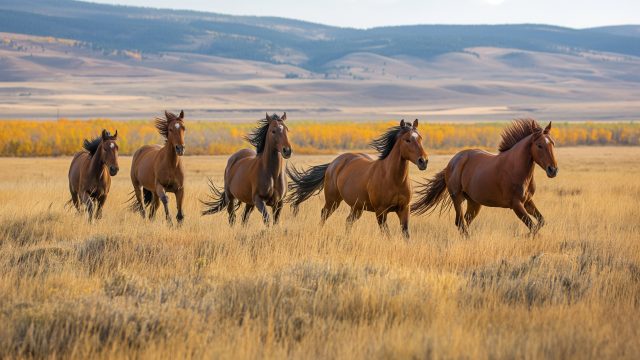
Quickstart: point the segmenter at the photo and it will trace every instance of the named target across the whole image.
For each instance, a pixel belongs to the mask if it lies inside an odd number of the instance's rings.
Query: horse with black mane
[[[85,204],[88,215],[89,223],[94,219],[94,208],[97,206],[95,210],[95,219],[100,219],[102,216],[102,209],[109,193],[111,182],[111,176],[115,176],[119,170],[118,161],[118,146],[116,142],[118,134],[117,129],[113,137],[107,130],[103,130],[100,136],[92,140],[85,139],[83,146],[84,150],[75,154],[71,163],[68,175],[71,198],[69,202],[81,213],[81,204]]]
[[[478,214],[482,206],[509,208],[513,210],[516,215],[529,229],[531,234],[535,234],[545,223],[544,218],[532,200],[537,187],[534,180],[534,170],[536,163],[544,170],[549,178],[553,178],[559,173],[554,151],[555,141],[550,137],[551,123],[543,130],[534,119],[517,119],[503,132],[498,155],[477,149],[470,149],[459,152],[450,160],[446,168],[422,185],[419,191],[420,198],[412,206],[412,212],[418,214],[431,213],[439,203],[442,211],[453,205],[456,213],[455,224],[463,235],[468,235],[468,227]],[[467,206],[463,217],[462,204],[466,200]],[[536,225],[529,215],[537,219]]]
[[[174,192],[178,211],[176,218],[179,224],[183,221],[184,217],[182,209],[184,194],[184,172],[182,157],[185,151],[185,142],[184,137],[186,129],[184,123],[184,114],[182,110],[178,116],[166,110],[164,118],[156,118],[155,126],[165,140],[165,145],[146,145],[137,150],[133,156],[131,171],[131,178],[134,190],[134,195],[131,199],[132,203],[131,209],[140,213],[145,219],[145,208],[149,206],[149,219],[153,219],[161,201],[163,205],[167,222],[172,225],[168,204],[167,192]]]
[[[364,153],[344,153],[330,163],[311,167],[305,171],[300,171],[292,166],[286,170],[292,181],[290,185],[291,194],[286,200],[291,203],[295,215],[300,204],[324,189],[325,204],[321,212],[321,223],[324,224],[327,219],[338,207],[343,200],[352,208],[347,220],[347,227],[357,220],[365,210],[375,212],[379,226],[385,234],[390,233],[386,221],[388,212],[394,212],[398,215],[405,238],[409,238],[409,210],[412,193],[409,175],[409,162],[416,164],[421,171],[427,168],[427,155],[421,144],[422,138],[418,131],[418,119],[412,125],[402,120],[399,126],[393,127],[370,144],[379,154],[378,158],[374,159]]]
[[[211,193],[209,201],[201,201],[205,205],[202,215],[216,214],[226,208],[229,218],[230,225],[234,225],[236,218],[235,212],[242,203],[246,203],[241,223],[246,224],[255,206],[261,212],[264,223],[268,225],[270,221],[267,206],[272,208],[274,225],[278,222],[287,188],[287,183],[284,171],[284,159],[290,158],[292,149],[287,136],[288,128],[285,123],[286,113],[281,117],[275,114],[270,117],[267,113],[265,119],[259,121],[257,128],[245,139],[254,146],[256,150],[248,149],[242,149],[232,155],[228,160],[224,176],[224,188],[220,191],[209,178],[209,185]]]

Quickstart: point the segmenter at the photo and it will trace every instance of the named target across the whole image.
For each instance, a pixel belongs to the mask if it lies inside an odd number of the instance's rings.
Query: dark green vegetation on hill
[[[73,39],[87,42],[98,49],[113,50],[135,50],[154,53],[175,51],[278,63],[289,63],[316,71],[321,70],[328,63],[351,53],[366,52],[386,56],[407,56],[427,58],[446,53],[460,51],[470,47],[494,47],[558,53],[571,53],[588,51],[609,52],[640,57],[640,43],[637,38],[639,32],[637,26],[623,26],[580,30],[544,25],[481,25],[475,26],[431,25],[384,27],[362,30],[333,27],[280,18],[264,17],[231,16],[211,13],[105,5],[66,0],[3,0],[0,4],[0,32],[5,32]]]

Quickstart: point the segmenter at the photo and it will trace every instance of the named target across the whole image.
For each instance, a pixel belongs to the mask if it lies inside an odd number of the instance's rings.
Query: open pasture
[[[151,357],[156,358],[256,358],[261,357],[332,358],[635,358],[640,351],[640,207],[640,147],[556,148],[559,176],[550,180],[536,167],[537,192],[534,199],[548,222],[535,239],[527,236],[527,228],[507,209],[483,208],[470,230],[470,238],[462,238],[453,224],[453,213],[410,218],[411,240],[404,242],[396,216],[389,215],[390,239],[381,236],[373,214],[366,212],[347,235],[344,230],[348,209],[344,203],[323,229],[318,226],[322,203],[319,196],[301,205],[297,219],[286,206],[280,224],[267,230],[255,211],[247,227],[228,227],[226,213],[201,218],[199,200],[205,198],[207,176],[221,186],[226,157],[184,157],[187,172],[184,226],[170,229],[159,215],[152,223],[125,209],[131,188],[129,173],[131,157],[120,157],[120,172],[114,179],[102,220],[92,225],[63,204],[69,199],[67,172],[70,158],[0,158],[0,358],[61,356],[75,358]],[[427,171],[420,172],[411,164],[412,179],[431,177],[445,166],[451,155],[431,155]],[[288,161],[303,166],[329,162],[334,156],[297,156]],[[175,198],[170,194],[170,209],[175,217]]]

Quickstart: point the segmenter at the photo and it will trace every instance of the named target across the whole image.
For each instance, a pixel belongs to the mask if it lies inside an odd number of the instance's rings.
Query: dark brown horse
[[[299,205],[313,195],[319,193],[324,187],[325,203],[321,213],[322,225],[338,207],[343,200],[352,208],[347,220],[348,227],[359,218],[364,210],[375,212],[380,229],[388,235],[389,230],[386,224],[387,215],[390,211],[397,213],[402,227],[403,235],[408,238],[409,209],[412,192],[408,172],[408,163],[413,162],[421,171],[427,168],[427,156],[421,144],[422,138],[417,130],[418,119],[411,125],[402,120],[399,126],[391,128],[383,135],[370,144],[380,153],[377,160],[365,154],[346,153],[339,156],[331,163],[315,166],[305,171],[299,171],[293,167],[286,169],[292,181],[290,187],[291,193],[287,200],[292,203],[293,211],[297,213]]]
[[[284,160],[290,158],[292,151],[287,135],[288,129],[285,124],[286,113],[281,117],[266,114],[266,118],[260,121],[257,128],[246,138],[257,150],[243,149],[233,154],[228,160],[224,177],[224,190],[220,190],[209,180],[211,192],[210,201],[203,201],[205,208],[201,215],[215,214],[226,208],[229,216],[230,225],[234,225],[236,217],[235,212],[242,202],[246,204],[241,222],[245,225],[255,206],[261,212],[264,223],[269,225],[269,215],[265,206],[272,207],[274,225],[278,222],[287,188],[286,178],[283,170]]]
[[[83,144],[84,150],[75,154],[71,163],[68,175],[71,198],[70,202],[80,212],[82,203],[86,206],[89,222],[93,221],[94,215],[94,208],[97,202],[97,208],[95,211],[95,218],[99,220],[102,216],[102,209],[109,193],[111,182],[111,176],[115,176],[119,170],[118,161],[118,146],[116,142],[118,134],[116,129],[115,135],[111,136],[109,132],[103,130],[101,136],[90,141],[85,139]]]
[[[164,146],[156,145],[146,145],[137,150],[133,156],[131,171],[131,178],[134,189],[134,194],[132,210],[140,212],[143,218],[145,217],[145,207],[149,206],[149,219],[153,219],[160,201],[164,207],[166,220],[172,225],[169,209],[167,191],[175,194],[178,213],[176,217],[179,224],[185,219],[182,209],[184,194],[184,171],[181,157],[185,150],[184,134],[186,129],[184,123],[184,111],[180,112],[179,116],[165,111],[165,117],[156,119],[154,124],[165,140]]]
[[[437,205],[441,204],[441,209],[447,209],[452,203],[456,213],[455,223],[463,235],[468,235],[468,227],[476,217],[482,206],[510,208],[534,235],[546,222],[532,199],[536,189],[534,178],[535,163],[545,170],[548,177],[552,178],[557,175],[558,169],[554,153],[554,142],[550,135],[551,123],[543,130],[534,119],[520,119],[514,121],[503,133],[498,155],[475,149],[461,151],[452,158],[445,169],[423,185],[419,191],[420,199],[411,207],[414,213],[421,214],[433,211]],[[467,207],[463,219],[462,204],[466,199]],[[534,216],[537,221],[536,225],[529,215]],[[444,195],[447,189],[449,196]]]

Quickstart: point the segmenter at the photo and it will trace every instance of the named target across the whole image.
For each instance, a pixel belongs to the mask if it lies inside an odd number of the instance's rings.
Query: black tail
[[[289,190],[291,192],[285,201],[291,203],[294,215],[297,214],[299,205],[312,196],[320,192],[324,186],[324,177],[329,164],[322,164],[324,165],[313,166],[305,171],[298,170],[293,166],[287,166],[286,172],[292,181],[289,185]]]
[[[138,202],[134,191],[130,192],[130,197],[127,201],[129,204],[129,209],[134,212],[138,212],[143,210],[152,202],[153,198],[153,193],[149,190],[143,188],[143,205]]]
[[[143,188],[143,195],[144,205],[145,207],[152,203],[153,198],[153,194],[152,191],[148,190]]]
[[[433,212],[438,204],[441,204],[441,212],[447,210],[452,204],[450,197],[445,196],[446,192],[445,170],[443,170],[425,183],[420,184],[417,194],[419,195],[419,199],[411,205],[411,212],[419,215]]]
[[[200,200],[204,207],[203,211],[200,213],[203,215],[207,215],[214,214],[221,211],[226,208],[228,204],[228,200],[223,190],[218,189],[210,178],[208,181],[211,194],[208,195],[209,201]]]

